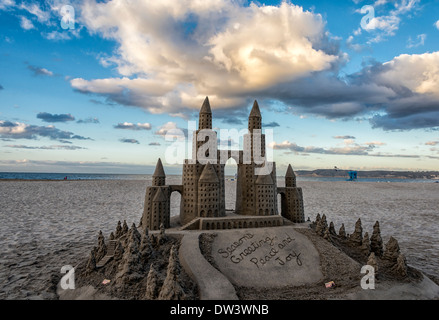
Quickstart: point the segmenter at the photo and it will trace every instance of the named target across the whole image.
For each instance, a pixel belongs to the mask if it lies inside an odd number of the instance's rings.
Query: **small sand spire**
[[[96,261],[99,261],[105,256],[106,252],[106,246],[104,238],[102,231],[100,231],[98,237],[98,245],[96,254],[95,259],[96,257]]]
[[[372,251],[369,256],[367,261],[367,265],[369,265],[373,267],[374,269],[375,278],[377,277],[379,269],[378,270],[378,266],[375,255]]]
[[[381,257],[383,254],[383,242],[381,237],[380,226],[378,221],[377,220],[373,227],[373,231],[372,235],[370,239],[371,243],[370,245],[371,247],[371,251],[375,253],[376,256]]]
[[[121,221],[119,220],[117,225],[115,234],[115,238],[120,238],[118,237],[122,236],[122,228]]]
[[[342,239],[346,239],[347,238],[346,235],[344,223],[343,222],[339,230],[339,235]]]
[[[128,226],[126,222],[126,220],[124,220],[122,227],[122,235],[125,235],[129,230]]]
[[[153,266],[154,265],[151,265],[147,277],[146,291],[145,295],[145,299],[150,300],[154,300],[158,297],[159,293],[158,275]]]
[[[370,242],[368,233],[367,231],[364,235],[363,240],[362,238],[361,250],[365,256],[369,256],[370,252]]]
[[[184,291],[179,282],[180,274],[180,270],[178,261],[177,250],[174,244],[170,252],[169,261],[168,265],[166,278],[161,289],[159,294],[158,299],[163,300],[180,300],[184,299],[186,295]]]
[[[96,270],[96,252],[97,248],[95,246],[91,251],[89,258],[86,265],[86,273],[89,274]]]
[[[334,236],[338,235],[337,234],[335,230],[334,224],[331,220],[329,227],[329,233]]]
[[[353,245],[357,246],[361,246],[363,238],[363,231],[361,221],[361,219],[359,218],[356,223],[354,233],[351,234],[349,238],[349,240]]]
[[[391,236],[389,239],[389,240],[386,245],[385,252],[384,250],[383,258],[392,262],[396,262],[397,259],[400,253],[400,250],[399,245],[397,240]]]

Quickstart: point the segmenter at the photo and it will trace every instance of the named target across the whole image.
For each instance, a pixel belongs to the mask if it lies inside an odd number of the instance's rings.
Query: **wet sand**
[[[129,225],[139,222],[143,209],[144,191],[150,181],[99,180],[89,181],[0,181],[0,242],[2,246],[0,253],[0,299],[52,299],[56,297],[50,289],[62,275],[59,270],[65,265],[75,266],[87,256],[96,241],[100,229],[106,236],[115,229],[118,220],[126,220]],[[337,232],[343,221],[347,233],[353,232],[355,221],[360,217],[363,224],[363,231],[371,233],[374,222],[379,219],[384,242],[392,235],[398,240],[402,251],[406,256],[409,264],[432,276],[439,278],[439,246],[437,218],[439,214],[438,204],[439,184],[429,183],[326,182],[325,182],[298,182],[303,189],[305,205],[305,215],[313,220],[317,213],[326,214],[328,222],[333,221]],[[227,208],[232,208],[234,200],[234,182],[227,181],[227,193],[226,198]],[[179,206],[179,195],[175,192],[172,197],[172,214],[177,214]],[[181,178],[173,177],[166,182],[172,184],[181,184]],[[284,186],[280,180],[279,186]]]

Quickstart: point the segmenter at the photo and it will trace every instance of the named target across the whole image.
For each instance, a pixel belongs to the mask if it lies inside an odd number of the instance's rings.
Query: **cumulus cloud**
[[[34,76],[47,76],[51,77],[54,76],[53,72],[50,71],[44,68],[31,65],[28,65],[27,68],[32,72]]]
[[[43,120],[41,121],[52,123],[61,122],[65,122],[74,121],[75,119],[75,117],[70,114],[52,114],[44,112],[41,112],[37,114],[37,118]]]
[[[5,139],[32,139],[34,140],[40,137],[47,138],[54,140],[58,140],[62,142],[74,139],[79,140],[91,140],[91,138],[87,138],[79,135],[75,135],[74,133],[58,129],[52,125],[46,126],[42,126],[30,125],[23,123],[0,120],[0,138]]]
[[[439,20],[435,22],[434,26],[439,30]]]
[[[425,128],[433,128],[439,126],[439,73],[439,52],[412,55],[401,55],[385,63],[375,63],[364,68],[359,72],[342,79],[333,76],[317,75],[311,78],[291,84],[288,92],[286,87],[277,87],[270,92],[270,98],[274,99],[276,96],[287,105],[286,109],[294,113],[309,113],[330,118],[352,119],[360,115],[370,116],[370,123],[375,128],[381,128],[385,130],[405,130]]]
[[[81,20],[89,31],[115,41],[118,46],[113,54],[102,58],[103,65],[115,67],[121,76],[107,79],[71,79],[70,84],[77,92],[101,97],[110,103],[143,108],[152,113],[166,113],[176,116],[189,116],[198,110],[204,98],[208,94],[216,118],[220,117],[224,122],[241,124],[243,118],[235,117],[257,97],[261,106],[276,101],[283,104],[285,111],[303,116],[308,114],[334,119],[352,119],[360,116],[369,119],[372,127],[387,130],[407,130],[439,127],[439,99],[438,82],[439,51],[417,55],[402,55],[384,63],[375,62],[354,74],[341,76],[337,70],[347,59],[347,55],[340,51],[338,42],[329,38],[323,18],[317,13],[305,11],[301,7],[285,2],[277,7],[252,4],[248,7],[226,0],[198,1],[182,0],[177,2],[168,0],[149,3],[115,0],[104,2],[90,0],[83,2]],[[382,15],[372,22],[375,29],[385,35],[393,34],[398,29],[402,15],[414,12],[419,6],[419,0],[403,0],[379,4],[393,7],[388,15]]]
[[[434,146],[439,145],[439,141],[429,141],[425,143],[425,145]]]
[[[102,95],[120,104],[139,106],[155,113],[182,113],[198,109],[200,101],[208,94],[214,108],[240,108],[254,92],[319,71],[330,69],[340,61],[339,53],[330,43],[325,32],[325,23],[320,15],[305,11],[300,7],[284,2],[280,7],[251,5],[246,7],[227,0],[203,1],[162,1],[143,3],[114,0],[106,3],[86,1],[82,7],[82,21],[88,29],[118,42],[119,46],[115,54],[104,59],[106,63],[115,65],[122,77],[115,78],[88,80],[79,78],[70,80],[72,87],[80,92]],[[141,75],[131,80],[131,75]]]
[[[141,144],[140,143],[138,140],[134,139],[123,138],[123,139],[118,140],[123,143],[137,144]]]
[[[114,128],[119,129],[134,130],[138,131],[139,130],[151,130],[151,124],[149,123],[139,123],[135,124],[127,122],[123,122],[125,123],[118,123],[118,124],[114,126]]]

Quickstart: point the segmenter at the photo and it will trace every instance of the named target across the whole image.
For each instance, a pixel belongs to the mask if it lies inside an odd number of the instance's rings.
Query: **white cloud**
[[[115,0],[103,4],[90,0],[83,3],[81,18],[89,31],[99,33],[105,37],[116,40],[119,46],[114,55],[102,60],[107,64],[115,65],[122,78],[86,80],[78,78],[71,81],[71,86],[82,92],[104,95],[121,104],[139,106],[155,113],[168,112],[176,115],[187,109],[198,109],[205,96],[209,96],[213,107],[235,107],[246,102],[245,95],[252,95],[259,90],[275,86],[316,72],[330,69],[341,60],[337,52],[324,47],[329,41],[325,29],[325,23],[320,15],[305,11],[300,7],[284,2],[279,7],[250,5],[245,7],[228,0],[195,1],[185,0],[177,1],[169,0],[144,3]],[[189,23],[194,29],[186,29]]]
[[[383,42],[387,37],[395,35],[397,30],[398,30],[403,19],[411,13],[416,11],[419,7],[420,0],[397,0],[393,1],[393,9],[387,12],[387,14],[379,13],[374,9],[374,15],[368,22],[364,28],[367,31],[373,36],[368,40],[368,44]],[[390,2],[386,0],[377,0],[372,7],[376,9],[379,7],[388,7],[384,6]],[[361,9],[355,12],[361,13]],[[383,12],[383,9],[379,12]]]
[[[137,130],[150,130],[151,128],[151,124],[149,123],[139,123],[135,124],[127,122],[123,122],[125,123],[119,123],[118,125],[114,126],[117,129]]]
[[[42,33],[42,36],[47,39],[50,40],[58,41],[61,40],[67,40],[71,39],[70,32],[64,31],[65,32],[53,31],[52,32],[44,33]]]
[[[51,77],[55,75],[54,74],[53,72],[48,70],[45,68],[40,67],[31,65],[27,65],[29,66],[27,68],[32,71],[34,76],[47,76]]]
[[[23,16],[21,16],[20,19],[20,25],[23,29],[28,30],[34,29],[35,27],[31,21],[25,17]]]
[[[407,48],[413,48],[417,47],[422,46],[425,44],[425,39],[426,41],[427,35],[425,34],[419,34],[421,35],[417,35],[416,40],[417,38],[417,42],[415,42],[410,36],[407,42]]]
[[[377,146],[381,146],[386,145],[386,143],[379,141],[372,141],[368,142],[365,142],[364,145]]]
[[[9,7],[11,7],[15,6],[15,2],[12,0],[0,0],[0,10],[7,9]]]
[[[366,30],[380,30],[384,31],[387,35],[394,35],[396,30],[398,30],[401,19],[398,16],[394,15],[390,15],[386,16],[380,16],[372,18],[368,24]]]
[[[389,0],[376,0],[374,4],[372,5],[375,7],[383,5],[389,2],[387,1]]]
[[[179,128],[177,124],[174,122],[167,122],[158,129],[155,133],[157,135],[165,137],[167,139],[173,139],[184,140],[187,132],[187,129],[183,129]]]
[[[375,77],[377,83],[397,89],[407,88],[414,93],[425,94],[431,95],[439,99],[439,51],[437,52],[411,55],[405,54],[399,56],[388,62],[382,65],[386,68]]]
[[[35,16],[36,16],[39,22],[47,22],[50,18],[50,11],[46,12],[42,10],[41,9],[38,5],[39,4],[34,3],[30,4],[31,3],[26,3],[22,2],[19,8],[26,11]]]
[[[435,22],[434,26],[439,30],[439,20]]]

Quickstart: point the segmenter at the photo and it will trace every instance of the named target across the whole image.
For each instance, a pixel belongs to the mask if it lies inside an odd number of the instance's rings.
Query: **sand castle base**
[[[316,233],[311,223],[295,224],[272,227],[231,229],[227,230],[181,230],[177,216],[171,222],[172,229],[166,230],[166,236],[161,232],[149,232],[154,254],[150,256],[149,261],[139,262],[144,268],[137,268],[135,276],[123,277],[120,273],[121,265],[127,262],[119,262],[119,274],[115,271],[118,265],[116,261],[109,261],[105,267],[86,273],[86,260],[79,269],[78,288],[74,290],[64,290],[58,288],[59,299],[160,299],[159,289],[167,286],[181,293],[175,296],[161,296],[165,299],[233,300],[238,299],[431,299],[439,299],[439,286],[414,268],[408,267],[407,275],[402,278],[389,276],[384,269],[375,279],[375,289],[363,289],[361,283],[364,276],[361,272],[363,261],[350,252],[343,248],[343,241],[337,240],[329,241]],[[151,291],[150,276],[152,266],[157,274],[155,281],[155,296],[148,296],[147,292]],[[122,240],[127,241],[129,233],[133,239],[135,231],[130,230]],[[102,285],[102,278],[111,280],[110,284]],[[334,286],[328,288],[325,284],[333,282]],[[178,249],[178,255],[172,251]]]

